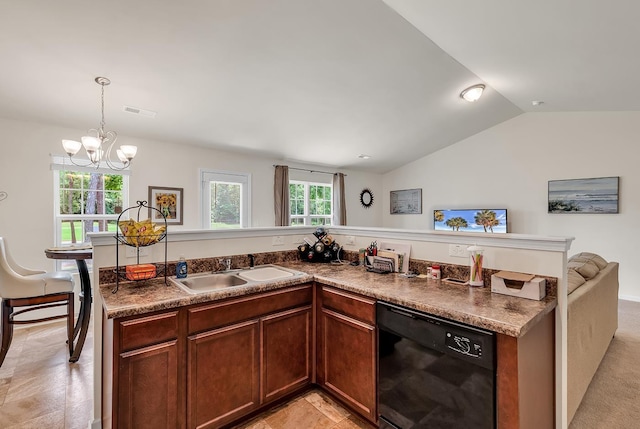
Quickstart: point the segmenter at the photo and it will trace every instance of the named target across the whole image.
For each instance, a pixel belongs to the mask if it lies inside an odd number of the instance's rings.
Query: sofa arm
[[[613,337],[618,326],[618,262],[610,262],[598,275],[585,283],[568,296],[567,337],[568,379],[568,422],[572,419]]]

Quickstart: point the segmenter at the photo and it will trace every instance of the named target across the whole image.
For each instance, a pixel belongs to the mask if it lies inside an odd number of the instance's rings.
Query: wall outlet
[[[282,236],[274,236],[272,239],[272,245],[275,246],[279,246],[284,245],[284,237]]]
[[[468,246],[464,245],[454,244],[450,244],[449,247],[449,256],[467,258],[469,255],[467,248]]]
[[[346,236],[345,239],[345,244],[348,245],[355,245],[355,236]]]
[[[125,254],[127,258],[135,258],[138,254],[138,248],[139,250],[139,256],[149,256],[151,250],[147,247],[141,247],[137,248],[129,246],[125,246]]]

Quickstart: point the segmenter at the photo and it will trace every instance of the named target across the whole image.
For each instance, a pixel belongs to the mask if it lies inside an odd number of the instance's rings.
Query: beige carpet
[[[593,379],[576,414],[569,427],[571,429],[599,429],[640,428],[640,302],[621,301],[619,303],[619,327],[600,366]]]

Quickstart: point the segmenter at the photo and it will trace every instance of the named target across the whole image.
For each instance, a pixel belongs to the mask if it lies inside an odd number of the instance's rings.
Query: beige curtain
[[[332,225],[347,225],[347,220],[344,178],[346,176],[342,173],[335,173],[333,176],[333,214]]]
[[[275,226],[289,226],[290,222],[289,191],[289,172],[288,166],[280,165],[275,165],[274,188],[274,198],[275,220]]]

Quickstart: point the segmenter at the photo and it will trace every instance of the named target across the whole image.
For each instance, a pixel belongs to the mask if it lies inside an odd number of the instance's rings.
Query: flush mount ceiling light
[[[104,87],[110,84],[110,79],[103,77],[96,77],[94,81],[101,86],[101,120],[99,129],[89,129],[89,135],[81,137],[81,142],[70,140],[62,140],[62,144],[72,163],[75,165],[83,167],[92,166],[99,168],[104,160],[109,169],[115,170],[122,170],[128,167],[135,156],[137,152],[137,147],[132,145],[122,145],[115,153],[123,165],[119,165],[111,160],[111,153],[114,145],[117,139],[117,133],[113,131],[105,131],[104,108]],[[79,152],[82,147],[84,147],[89,163],[79,163],[75,161],[73,157]]]
[[[465,89],[460,93],[460,97],[464,99],[469,102],[474,102],[478,100],[481,96],[485,88],[485,84],[478,84],[472,86]]]
[[[360,154],[359,153],[358,158],[363,159],[369,159],[372,157],[369,155],[364,154]]]

